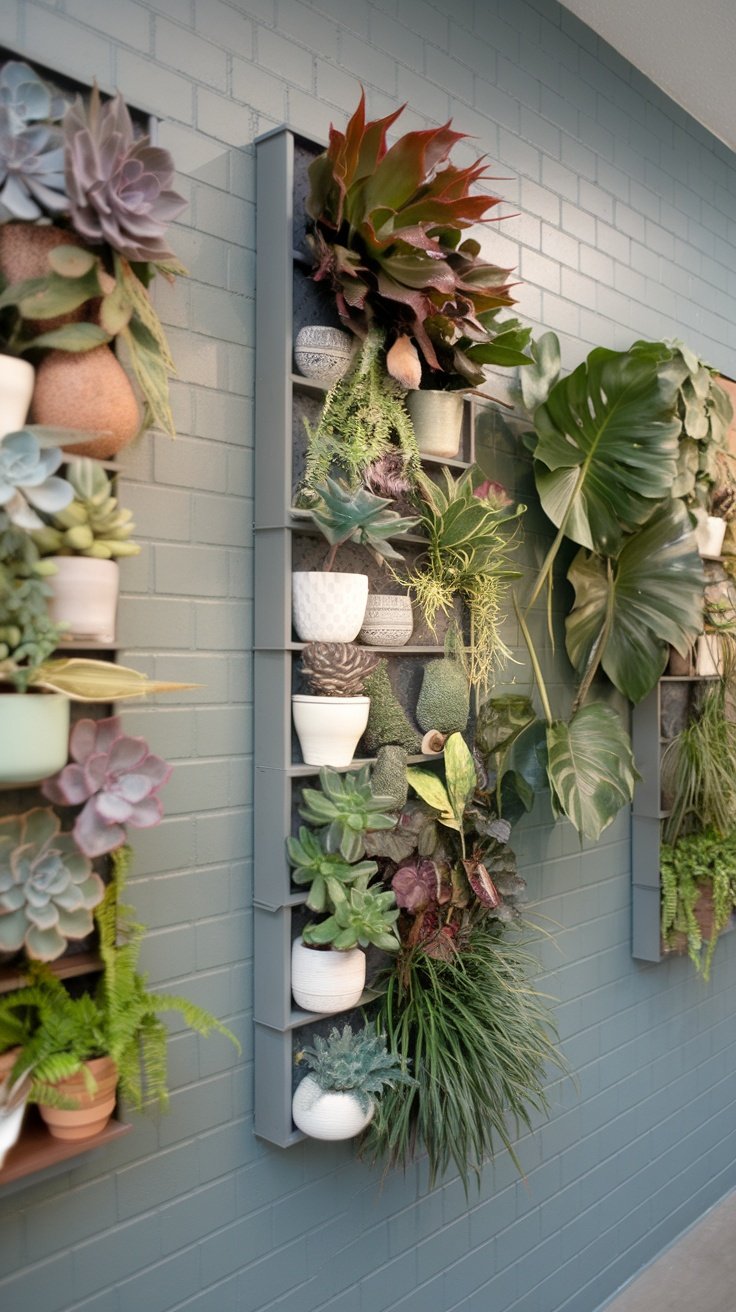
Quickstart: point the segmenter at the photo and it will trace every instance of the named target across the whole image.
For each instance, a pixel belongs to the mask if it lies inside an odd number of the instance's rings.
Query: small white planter
[[[715,516],[708,516],[698,520],[694,531],[699,553],[704,559],[711,559],[720,557],[726,530],[726,520]]]
[[[699,636],[696,645],[696,675],[703,677],[721,675],[723,671],[723,644],[721,635],[716,633],[707,633]]]
[[[26,1106],[26,1102],[24,1098],[19,1104],[9,1111],[0,1108],[0,1169],[2,1169],[7,1152],[14,1146],[20,1134]]]
[[[464,401],[462,392],[425,390],[419,389],[407,393],[406,402],[414,427],[418,448],[424,454],[451,459],[457,457],[460,449],[464,408]]]
[[[0,697],[0,788],[18,785],[26,786],[40,782],[62,768],[68,761],[70,706],[68,698],[61,694],[35,692],[19,693],[1,692]]]
[[[352,642],[358,634],[364,617],[368,595],[368,576],[363,574],[316,571],[297,571],[292,574],[293,621],[298,638],[302,641],[329,641]]]
[[[360,641],[366,645],[389,646],[404,646],[412,636],[414,622],[410,596],[404,595],[391,595],[369,594],[364,619],[359,634]]]
[[[0,355],[0,438],[23,427],[27,416],[34,388],[35,372],[32,365],[27,361],[9,355]]]
[[[312,948],[305,945],[299,936],[292,945],[291,972],[292,994],[297,1005],[305,1010],[323,1014],[329,1014],[351,1008],[357,1004],[363,992],[366,972],[366,956],[359,947],[345,951]]]
[[[49,598],[49,613],[54,622],[65,626],[62,640],[89,640],[112,643],[115,639],[117,605],[119,590],[119,568],[116,562],[80,556],[60,556],[51,558],[57,573],[47,579],[52,592]]]
[[[292,1104],[292,1115],[297,1128],[311,1137],[322,1140],[337,1141],[355,1137],[370,1123],[375,1111],[375,1105],[372,1101],[368,1111],[364,1112],[356,1097],[350,1093],[322,1089],[313,1075],[309,1074],[299,1084],[294,1094]]]
[[[353,759],[357,745],[367,725],[371,698],[362,696],[343,698],[294,694],[292,698],[292,715],[304,762],[309,765],[341,767],[349,765]]]

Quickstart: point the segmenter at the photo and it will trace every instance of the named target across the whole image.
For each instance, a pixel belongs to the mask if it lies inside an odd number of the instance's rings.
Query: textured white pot
[[[90,640],[114,643],[119,585],[119,568],[116,562],[80,556],[60,556],[51,558],[57,572],[47,580],[50,586],[49,612],[53,622],[65,625],[63,638],[69,640]]]
[[[295,694],[292,697],[292,713],[304,763],[310,765],[346,766],[351,763],[359,740],[367,725],[371,698],[362,696],[344,698]]]
[[[70,713],[70,701],[59,693],[19,693],[2,692],[0,696],[0,787],[38,783],[58,771],[67,763]]]
[[[456,458],[460,450],[464,405],[463,394],[459,392],[425,390],[411,390],[407,395],[406,402],[414,427],[418,448],[425,454],[448,458]]]
[[[331,386],[346,373],[351,363],[357,340],[354,335],[334,327],[319,325],[310,325],[299,330],[295,343],[295,363],[300,373],[304,376]]]
[[[365,985],[366,957],[360,947],[344,951],[311,948],[305,945],[299,936],[292,945],[291,972],[292,992],[295,1002],[305,1010],[325,1014],[349,1009],[358,1003]]]
[[[6,355],[0,355],[0,438],[23,427],[29,409],[34,387],[35,373],[32,365],[27,361]]]
[[[368,595],[368,576],[363,574],[317,571],[297,571],[292,574],[293,623],[298,637],[301,641],[331,641],[352,642],[356,637],[363,621]]]
[[[699,520],[694,530],[699,553],[703,558],[710,559],[719,557],[721,553],[726,530],[726,521],[716,516],[708,516]]]
[[[360,641],[366,645],[389,646],[404,646],[412,636],[414,622],[410,596],[404,595],[391,595],[369,594],[364,619],[359,633]]]
[[[349,1092],[323,1091],[313,1075],[309,1074],[300,1082],[293,1096],[292,1113],[296,1126],[306,1134],[316,1139],[336,1141],[355,1137],[370,1123],[375,1111],[375,1104],[371,1102],[369,1110],[364,1112],[355,1096]]]

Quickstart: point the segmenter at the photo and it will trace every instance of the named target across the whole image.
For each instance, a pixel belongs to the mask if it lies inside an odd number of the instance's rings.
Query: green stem
[[[586,478],[591,457],[589,456],[580,469],[566,509],[554,540],[546,555],[533,590],[525,608],[524,614],[526,615],[537,599],[552,571],[553,565],[563,540],[566,535],[566,527],[568,522],[579,491]]]
[[[514,593],[512,591],[512,600],[523,638],[528,651],[534,677],[538,690],[544,714],[548,725],[553,725],[553,717],[546,688],[541,669],[525,619],[520,610]]]

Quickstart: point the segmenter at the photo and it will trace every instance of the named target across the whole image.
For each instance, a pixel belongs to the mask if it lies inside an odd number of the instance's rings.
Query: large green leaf
[[[458,824],[458,829],[462,828],[463,816],[467,805],[472,797],[477,785],[476,771],[473,758],[461,733],[455,732],[450,735],[444,746],[444,761],[447,790],[453,812]]]
[[[561,365],[559,341],[556,335],[551,331],[543,334],[531,343],[531,354],[534,362],[519,375],[519,382],[523,404],[529,414],[533,415],[537,408],[547,400],[551,389],[558,381]]]
[[[612,708],[599,704],[591,704],[577,711],[569,723],[557,721],[548,726],[546,731],[548,754],[547,770],[555,813],[566,815],[581,835],[596,841],[621,808],[631,802],[635,782],[639,777],[635,768],[629,737],[619,717]]]
[[[645,526],[626,540],[617,560],[609,562],[594,554],[580,550],[567,573],[576,593],[575,606],[566,619],[566,642],[569,659],[583,676],[592,655],[600,655],[602,667],[615,686],[633,702],[639,702],[653,687],[666,666],[669,644],[685,655],[703,626],[703,570],[684,503],[674,500],[657,509]]]
[[[668,370],[661,368],[662,347],[655,343],[651,348],[619,353],[599,347],[569,376],[559,381],[552,389],[546,402],[535,410],[534,421],[537,435],[535,475],[540,499],[549,518],[575,542],[606,555],[617,555],[624,535],[649,519],[655,501],[669,497],[675,475],[680,424],[675,414],[676,387]]]

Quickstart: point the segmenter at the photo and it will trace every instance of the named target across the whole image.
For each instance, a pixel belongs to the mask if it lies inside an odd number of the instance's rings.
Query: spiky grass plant
[[[373,1161],[383,1159],[388,1167],[406,1164],[426,1151],[431,1188],[453,1163],[467,1190],[471,1175],[479,1181],[483,1165],[500,1145],[506,1148],[521,1172],[513,1141],[523,1127],[532,1129],[532,1113],[549,1110],[544,1071],[548,1065],[566,1073],[566,1064],[556,1045],[556,1030],[544,997],[529,983],[535,963],[522,940],[484,918],[469,926],[448,960],[429,956],[426,945],[404,950],[380,1003],[375,1021],[377,1031],[386,1033],[389,1046],[405,1064],[410,1062],[418,1086],[387,1090],[363,1142],[362,1153]]]
[[[723,648],[728,652],[725,675],[704,688],[698,713],[669,744],[662,760],[662,790],[671,796],[670,812],[663,827],[666,842],[673,844],[689,831],[713,828],[721,837],[736,829],[736,724],[729,713],[727,704],[735,673],[732,645]]]

